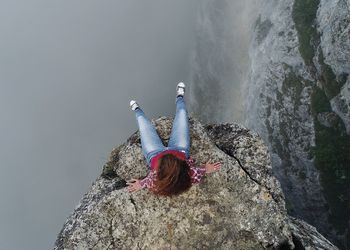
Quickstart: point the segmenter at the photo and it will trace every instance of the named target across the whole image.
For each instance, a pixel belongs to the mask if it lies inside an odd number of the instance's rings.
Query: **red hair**
[[[180,194],[188,190],[191,186],[190,167],[185,160],[182,160],[171,154],[166,154],[160,158],[158,167],[156,170],[156,177],[154,182],[154,186],[151,190],[154,194],[158,195],[167,196],[172,196]]]

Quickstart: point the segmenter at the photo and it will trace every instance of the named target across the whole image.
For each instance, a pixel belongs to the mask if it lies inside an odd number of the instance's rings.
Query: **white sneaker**
[[[138,107],[139,109],[139,107],[138,103],[134,100],[131,100],[130,102],[130,106],[133,111],[135,111]]]
[[[185,92],[185,84],[182,82],[181,82],[177,84],[177,89],[176,87],[177,92],[177,96],[184,96]]]

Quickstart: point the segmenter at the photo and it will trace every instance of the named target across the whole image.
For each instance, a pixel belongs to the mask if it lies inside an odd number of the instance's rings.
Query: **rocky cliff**
[[[316,227],[344,249],[350,249],[350,157],[350,0],[236,0],[202,0],[198,12],[195,47],[191,58],[191,108],[198,117],[207,122],[239,121],[247,127],[259,133],[270,150],[274,175],[279,179],[286,198],[288,212],[294,216],[305,220]]]
[[[349,169],[350,159],[350,138],[349,134],[350,120],[350,46],[350,2],[346,0],[267,0],[261,7],[255,26],[250,50],[251,66],[250,78],[245,87],[245,108],[246,120],[245,125],[259,133],[270,149],[274,173],[281,183],[287,202],[288,211],[295,216],[304,219],[316,227],[344,249],[349,249],[350,245],[349,223],[350,219],[350,173]]]
[[[315,133],[310,104],[312,85],[310,73],[305,69],[306,65],[299,51],[298,33],[293,17],[294,0],[285,0],[281,1],[267,1],[261,10],[255,28],[250,54],[252,61],[250,79],[246,86],[247,98],[245,103],[247,122],[247,126],[259,132],[271,150],[272,163],[274,167],[274,173],[281,183],[283,190],[288,202],[288,209],[293,215],[305,218],[308,222],[325,229],[329,223],[326,215],[328,210],[319,179],[319,173],[313,163],[313,159],[310,153],[310,148],[315,145]]]
[[[125,180],[133,177],[140,178],[146,176],[147,170],[142,154],[139,133],[135,132],[126,142],[113,150],[109,161],[104,164],[102,172],[67,219],[55,242],[54,249],[337,249],[311,226],[304,222],[287,215],[284,198],[279,182],[272,175],[272,169],[268,150],[259,135],[238,124],[204,125],[190,117],[191,141],[191,155],[199,163],[210,160],[223,162],[221,170],[205,177],[202,182],[193,186],[189,191],[174,198],[158,197],[144,190],[134,193],[127,192]],[[167,144],[173,119],[162,117],[153,121],[161,137]]]

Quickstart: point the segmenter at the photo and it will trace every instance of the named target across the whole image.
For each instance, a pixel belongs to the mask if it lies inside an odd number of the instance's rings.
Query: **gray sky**
[[[194,40],[193,29],[198,0],[101,1],[81,0],[40,1],[0,0],[0,115],[0,154],[1,160],[0,193],[1,200],[0,249],[50,249],[66,219],[99,174],[113,147],[119,145],[137,129],[135,118],[128,105],[130,98],[136,98],[149,116],[174,115],[175,87],[178,81],[189,81],[189,52]]]

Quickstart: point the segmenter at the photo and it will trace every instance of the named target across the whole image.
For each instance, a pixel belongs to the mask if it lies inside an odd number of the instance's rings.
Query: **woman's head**
[[[177,195],[187,190],[191,187],[191,178],[189,172],[190,168],[186,161],[182,160],[171,154],[166,154],[160,158],[159,163],[157,170],[156,181],[155,179],[154,184],[155,188],[151,191],[157,195],[170,196]]]

